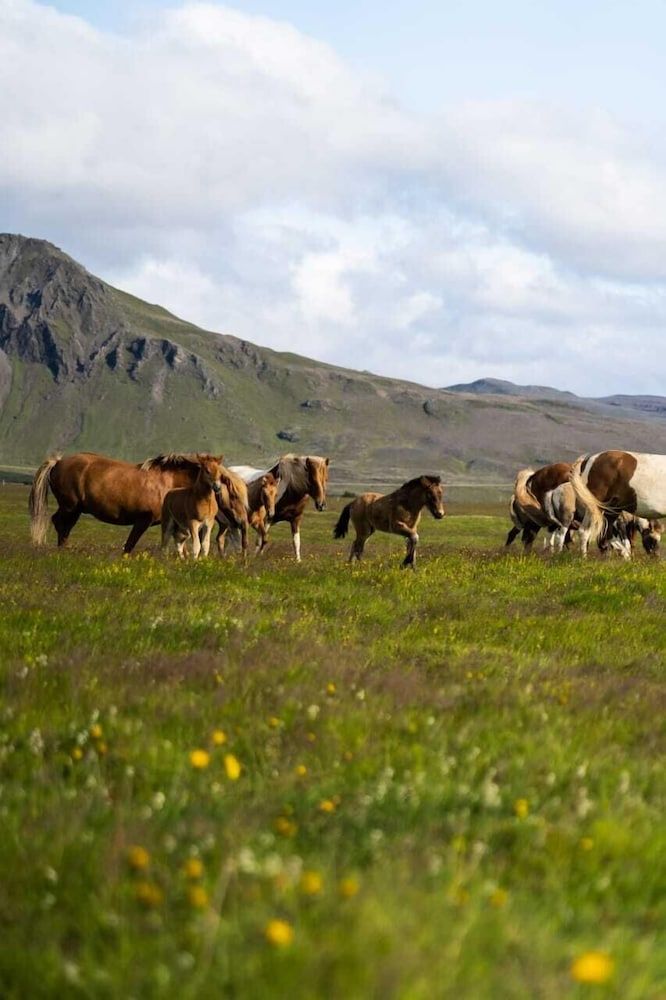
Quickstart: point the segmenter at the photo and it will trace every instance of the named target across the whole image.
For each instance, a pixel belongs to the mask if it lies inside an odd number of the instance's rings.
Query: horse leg
[[[522,537],[524,554],[527,555],[531,553],[533,543],[540,529],[536,526],[528,525],[523,530]]]
[[[59,507],[52,517],[51,520],[57,534],[57,544],[59,548],[65,545],[72,530],[81,516],[81,511],[77,509],[69,511]]]
[[[356,532],[356,537],[352,543],[350,551],[349,562],[351,563],[355,560],[360,561],[362,557],[365,545],[370,535],[361,531],[357,527]]]
[[[300,545],[300,529],[301,517],[297,517],[291,522],[292,540],[294,554],[297,562],[301,562]]]
[[[419,540],[419,536],[417,532],[413,532],[406,540],[406,555],[402,564],[403,568],[410,568],[415,571],[416,557],[416,550]]]
[[[506,538],[505,547],[510,546],[520,532],[520,528],[513,526],[509,531]]]
[[[152,524],[153,520],[152,514],[146,514],[137,519],[132,528],[123,548],[123,552],[127,554],[131,553],[139,540]]]
[[[216,540],[219,555],[223,557],[225,553],[225,542],[229,524],[223,523],[221,519],[217,519],[218,529]]]
[[[174,522],[170,515],[165,513],[161,523],[161,543],[160,547],[162,553],[165,553],[170,539],[174,534]]]
[[[199,532],[201,527],[201,523],[193,520],[189,525],[190,536],[192,541],[192,551],[193,557],[196,561],[198,559],[201,551],[201,542]]]
[[[212,522],[204,522],[204,523],[199,533],[201,541],[201,551],[203,556],[207,557],[209,553],[212,533]]]
[[[241,521],[240,529],[241,539],[241,549],[243,562],[247,559],[248,545],[248,523],[246,519]]]

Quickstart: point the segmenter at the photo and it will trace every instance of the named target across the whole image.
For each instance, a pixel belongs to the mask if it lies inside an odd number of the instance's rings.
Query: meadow
[[[442,523],[424,517],[417,573],[400,571],[401,541],[374,536],[359,567],[346,565],[347,542],[333,542],[331,532],[341,501],[303,523],[303,564],[293,563],[286,526],[276,527],[273,547],[262,561],[218,560],[183,565],[155,556],[159,533],[151,530],[136,557],[119,558],[124,531],[82,519],[66,552],[29,547],[25,486],[0,488],[0,830],[0,992],[3,997],[142,997],[454,998],[666,998],[666,906],[665,741],[666,568],[640,554],[633,563],[501,552],[509,521],[503,507],[454,508]]]

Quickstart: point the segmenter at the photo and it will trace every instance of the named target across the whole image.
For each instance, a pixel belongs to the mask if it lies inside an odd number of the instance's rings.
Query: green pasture
[[[406,1000],[612,997],[622,1000],[666,999],[666,787],[665,750],[666,567],[639,555],[633,563],[501,551],[508,524],[503,508],[456,505],[442,523],[424,516],[417,573],[400,571],[401,540],[374,536],[361,566],[347,566],[347,543],[331,540],[336,511],[308,514],[302,532],[303,564],[293,563],[286,526],[277,526],[267,557],[242,566],[235,558],[182,565],[158,556],[155,528],[133,558],[118,557],[126,532],[83,519],[65,552],[29,546],[25,486],[0,488],[0,995],[9,998],[402,998]]]

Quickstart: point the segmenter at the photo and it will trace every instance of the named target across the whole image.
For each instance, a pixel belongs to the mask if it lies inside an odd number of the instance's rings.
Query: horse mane
[[[138,465],[141,470],[146,471],[153,469],[188,469],[194,467],[198,467],[200,463],[196,454],[170,453],[165,453],[146,460]]]
[[[322,456],[308,455],[299,456],[292,452],[281,456],[276,465],[269,470],[275,474],[276,469],[281,482],[280,487],[281,492],[285,492],[290,486],[297,492],[307,493],[309,485],[308,480],[307,461],[324,464],[326,460]]]
[[[247,484],[238,474],[223,466],[222,468],[221,479],[227,488],[232,502],[235,501],[243,506],[246,510],[249,509],[248,488]]]
[[[428,480],[430,485],[441,485],[441,476],[425,475],[420,475],[404,483],[401,488],[404,489],[409,489],[418,486],[422,486],[422,480],[424,479]]]

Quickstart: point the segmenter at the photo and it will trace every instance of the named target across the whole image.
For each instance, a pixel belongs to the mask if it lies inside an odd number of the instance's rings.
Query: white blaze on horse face
[[[637,507],[636,512],[639,516],[651,519],[666,515],[666,455],[630,453],[637,461],[636,470],[628,483],[636,495]]]

